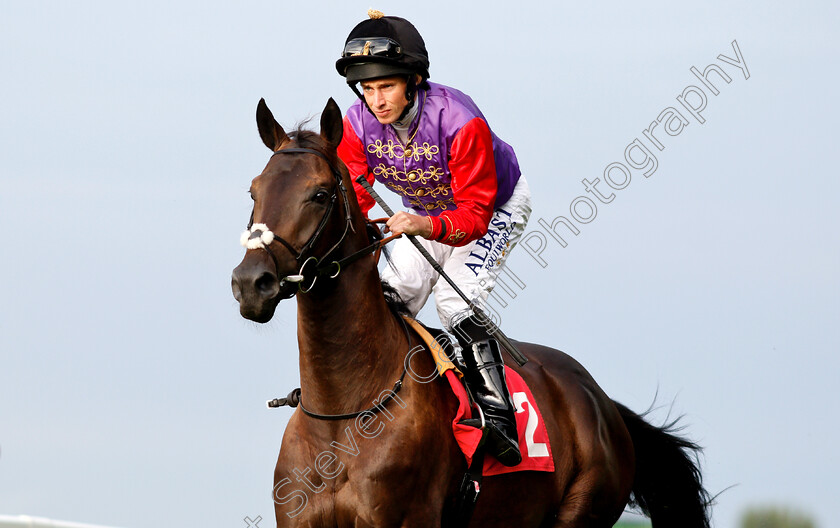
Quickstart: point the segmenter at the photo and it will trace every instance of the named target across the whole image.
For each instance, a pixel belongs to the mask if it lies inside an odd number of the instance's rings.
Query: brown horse
[[[286,429],[275,470],[273,491],[277,525],[301,527],[453,527],[457,496],[467,465],[453,438],[451,423],[458,406],[445,380],[430,375],[435,367],[430,354],[408,354],[419,341],[386,302],[366,226],[347,169],[335,153],[342,134],[341,112],[331,98],[322,114],[320,134],[300,129],[287,135],[262,100],[257,108],[257,122],[262,141],[274,152],[262,173],[252,181],[250,190],[254,203],[250,229],[242,241],[250,248],[233,274],[232,287],[243,317],[259,322],[270,321],[279,300],[297,296],[301,409],[295,410]],[[653,427],[636,414],[610,399],[581,365],[563,352],[535,344],[517,343],[530,361],[523,367],[513,366],[529,385],[538,402],[549,435],[555,467],[554,473],[527,471],[485,478],[470,527],[612,527],[629,501],[650,516],[655,528],[708,528],[707,495],[701,484],[695,445],[675,435],[671,426]]]

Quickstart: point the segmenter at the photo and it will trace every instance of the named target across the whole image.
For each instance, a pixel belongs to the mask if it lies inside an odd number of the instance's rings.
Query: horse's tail
[[[654,528],[710,528],[708,510],[710,503],[708,492],[703,487],[697,456],[701,449],[697,444],[677,436],[676,420],[659,427],[653,425],[623,405],[616,403],[634,444],[636,466],[630,505],[637,507],[650,518]]]

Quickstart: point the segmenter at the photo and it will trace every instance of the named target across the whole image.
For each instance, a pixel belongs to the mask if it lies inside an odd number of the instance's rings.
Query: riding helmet
[[[389,76],[419,74],[425,81],[429,76],[429,61],[425,43],[416,28],[408,21],[402,18],[393,16],[384,16],[380,11],[368,10],[369,19],[357,24],[347,37],[342,55],[336,62],[337,72],[346,78],[348,84],[352,85],[361,81]]]

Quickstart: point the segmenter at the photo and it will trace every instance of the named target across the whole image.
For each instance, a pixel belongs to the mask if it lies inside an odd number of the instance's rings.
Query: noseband
[[[345,228],[339,240],[320,258],[310,254],[313,248],[323,234],[336,202],[337,194],[334,189],[327,208],[314,233],[299,251],[289,242],[272,232],[266,224],[254,223],[254,214],[253,210],[247,229],[240,238],[241,245],[249,249],[263,249],[269,254],[275,266],[275,271],[282,284],[286,282],[298,283],[300,292],[306,293],[311,290],[320,276],[324,275],[332,279],[336,278],[344,267],[364,256],[376,251],[393,237],[377,241],[362,249],[342,259],[330,260],[330,256],[341,246],[350,231],[354,231],[348,193],[343,181],[341,173],[323,152],[308,148],[289,148],[273,152],[272,157],[281,154],[313,154],[324,160],[328,165],[337,183],[337,188],[341,195],[345,212]],[[288,250],[300,267],[297,274],[280,277],[279,262],[270,246],[277,241]],[[304,285],[306,275],[313,272],[312,281]],[[284,298],[294,296],[293,292]]]

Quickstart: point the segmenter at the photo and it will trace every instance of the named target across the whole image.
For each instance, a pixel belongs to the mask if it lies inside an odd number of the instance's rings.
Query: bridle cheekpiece
[[[298,283],[300,292],[306,293],[311,290],[320,275],[335,279],[345,267],[364,256],[376,252],[397,236],[392,236],[374,242],[362,249],[343,258],[335,259],[330,258],[340,247],[350,231],[355,232],[352,222],[352,216],[348,192],[344,184],[341,173],[334,163],[321,151],[308,148],[289,148],[275,151],[272,157],[279,154],[313,154],[326,161],[336,181],[338,193],[334,190],[326,210],[315,232],[299,251],[293,245],[275,233],[265,223],[255,223],[253,210],[247,227],[240,237],[240,244],[248,249],[262,249],[268,253],[274,263],[276,273],[282,283]],[[344,231],[339,239],[323,256],[319,257],[310,254],[314,246],[323,234],[339,193],[342,197],[345,213],[345,224]],[[270,246],[275,242],[280,243],[290,252],[300,267],[298,273],[280,277],[279,263]],[[387,219],[368,220],[372,224],[383,223]],[[305,277],[310,273],[313,279],[307,283]],[[285,297],[293,296],[294,291]]]

